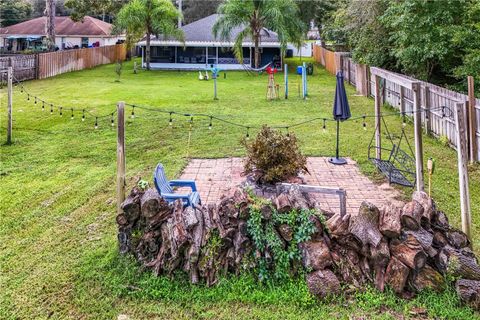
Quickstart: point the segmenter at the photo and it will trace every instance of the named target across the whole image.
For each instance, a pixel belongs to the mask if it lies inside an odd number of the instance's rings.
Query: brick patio
[[[311,157],[307,159],[307,166],[310,173],[303,177],[307,184],[328,187],[339,187],[345,189],[347,193],[347,212],[351,214],[355,214],[360,206],[361,202],[365,200],[371,202],[380,207],[388,201],[399,203],[398,199],[400,195],[398,191],[388,185],[387,183],[380,185],[375,184],[361,173],[355,161],[347,158],[348,164],[341,166],[336,166],[328,163],[328,158],[324,157]],[[222,158],[220,159],[192,159],[182,173],[181,179],[192,179],[196,181],[203,203],[215,203],[225,190],[236,186],[241,183],[244,179],[241,175],[243,168],[242,158]],[[316,194],[315,196],[323,209],[339,212],[339,201],[337,196]]]

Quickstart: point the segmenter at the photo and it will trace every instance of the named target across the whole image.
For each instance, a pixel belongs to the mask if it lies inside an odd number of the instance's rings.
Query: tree
[[[183,39],[183,34],[181,30],[176,27],[176,23],[179,13],[170,0],[132,0],[120,10],[115,20],[115,24],[118,29],[126,30],[127,35],[136,35],[144,33],[146,37],[146,45],[145,58],[147,70],[150,70],[150,46],[152,34],[161,34],[165,37],[173,36],[178,39]]]
[[[34,18],[44,16],[45,11],[46,7],[46,1],[44,0],[29,0],[30,4],[31,2],[32,10],[31,17]],[[56,15],[60,16],[64,16],[69,14],[70,13],[68,9],[66,8],[64,4],[64,0],[57,0],[55,5],[55,9]]]
[[[218,7],[222,2],[222,0],[183,0],[183,7],[182,11],[183,15],[184,23],[188,24],[195,21],[215,13],[217,12]]]
[[[299,16],[298,7],[294,0],[228,0],[219,6],[218,11],[221,15],[214,25],[213,30],[215,37],[220,36],[221,39],[228,40],[232,31],[238,28],[241,28],[234,41],[234,52],[240,63],[243,63],[243,55],[242,44],[245,38],[250,37],[254,43],[254,53],[255,67],[258,69],[260,61],[260,52],[259,48],[261,41],[262,32],[268,32],[266,29],[276,32],[281,45],[282,51],[286,50],[287,43],[291,42],[300,47],[307,26],[300,20]]]
[[[297,3],[299,8],[300,18],[307,26],[313,21],[314,25],[318,28],[320,34],[322,34],[324,24],[331,19],[332,15],[340,6],[340,2],[337,0],[295,0]],[[323,37],[321,40],[323,41]]]
[[[89,15],[101,18],[104,22],[107,20],[111,22],[112,20],[119,11],[129,0],[65,0],[65,7],[71,10],[71,16],[73,20],[78,21],[82,20],[84,16]]]
[[[434,74],[441,77],[445,77],[461,59],[462,50],[456,46],[452,39],[452,35],[455,30],[462,28],[463,20],[466,15],[465,9],[469,0],[446,0],[440,1],[407,0],[390,2],[381,20],[390,31],[390,39],[393,44],[392,53],[397,60],[399,68],[404,72],[426,81],[431,81]]]
[[[55,49],[55,17],[56,1],[54,0],[46,0],[46,7],[45,11],[46,21],[45,26],[46,40],[48,51],[54,51]]]
[[[31,14],[32,10],[31,4],[25,1],[13,0],[2,0],[0,3],[0,27],[4,27],[19,23],[28,20]]]

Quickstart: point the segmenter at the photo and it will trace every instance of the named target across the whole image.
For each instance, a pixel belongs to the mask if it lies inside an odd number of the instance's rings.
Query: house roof
[[[213,27],[219,16],[219,14],[213,14],[211,15],[183,26],[180,28],[183,30],[186,44],[212,43],[225,42],[220,39],[215,37],[213,33]],[[261,42],[266,45],[268,43],[278,45],[278,34],[265,28],[261,35]],[[166,39],[160,36],[159,38],[153,38],[151,43],[171,43],[178,42],[171,38]],[[229,42],[233,42],[236,37],[243,28],[239,27],[232,30]],[[248,36],[243,42],[253,42]],[[143,40],[140,44],[144,44]]]
[[[104,36],[110,36],[111,34],[112,25],[98,19],[88,16],[84,17],[83,21],[77,22],[73,21],[69,16],[59,16],[55,18],[55,32],[57,36]],[[39,17],[0,29],[0,35],[45,35],[46,17]]]

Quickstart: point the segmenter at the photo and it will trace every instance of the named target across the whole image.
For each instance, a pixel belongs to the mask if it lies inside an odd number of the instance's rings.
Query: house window
[[[88,37],[82,37],[81,40],[81,47],[84,48],[88,48]]]

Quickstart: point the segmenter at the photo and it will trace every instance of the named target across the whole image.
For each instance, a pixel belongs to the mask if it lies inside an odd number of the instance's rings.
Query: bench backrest
[[[173,193],[173,190],[169,184],[167,177],[166,179],[165,171],[163,165],[159,163],[156,168],[154,175],[154,182],[157,189],[160,193],[160,194],[167,193]]]
[[[414,180],[415,182],[416,176],[416,167],[415,160],[403,150],[397,147],[395,153],[393,157],[392,162],[395,166],[404,172],[408,173]]]

